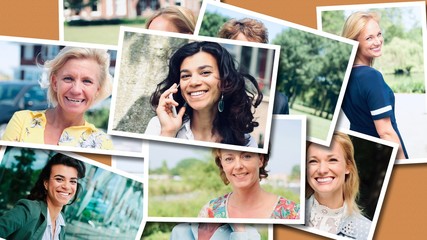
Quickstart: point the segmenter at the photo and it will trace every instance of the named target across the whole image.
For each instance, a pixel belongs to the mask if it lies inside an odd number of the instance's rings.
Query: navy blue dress
[[[383,118],[390,117],[392,125],[400,140],[405,157],[408,158],[408,157],[404,143],[397,126],[394,110],[395,110],[395,99],[394,94],[390,87],[385,82],[381,73],[375,69],[368,66],[359,66],[352,69],[342,105],[343,110],[350,122],[350,128],[351,130],[379,138],[378,134],[375,127],[374,120],[378,120]]]

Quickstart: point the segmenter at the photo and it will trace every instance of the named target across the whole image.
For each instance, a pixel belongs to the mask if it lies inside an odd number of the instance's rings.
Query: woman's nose
[[[196,74],[195,74],[192,76],[191,77],[189,81],[190,85],[195,86],[193,85],[198,85],[202,82],[200,80],[200,76]]]
[[[242,168],[243,165],[240,158],[236,158],[235,165],[234,163],[234,168],[238,168],[236,169],[241,168]]]
[[[74,81],[72,85],[71,91],[72,93],[77,94],[81,93],[82,89],[83,86],[81,85],[83,84],[78,81]]]
[[[328,164],[326,163],[320,163],[318,168],[318,172],[321,174],[327,173],[329,170]]]

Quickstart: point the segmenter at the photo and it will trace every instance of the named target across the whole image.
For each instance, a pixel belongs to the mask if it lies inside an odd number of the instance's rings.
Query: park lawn
[[[141,28],[145,28],[143,24],[127,24],[125,25],[112,25],[90,26],[64,26],[64,40],[68,41],[79,42],[92,43],[114,45],[118,45],[118,39],[120,28],[120,26],[132,27]]]
[[[305,115],[307,118],[307,136],[314,138],[320,139],[324,141],[326,141],[328,132],[331,126],[332,121],[331,120],[319,117],[312,114],[309,109],[304,109],[307,107],[300,106],[295,103],[293,108],[290,109],[290,114],[293,115]]]
[[[159,232],[155,232],[157,233],[152,234],[149,236],[144,236],[143,240],[169,240],[170,238],[171,232],[167,233]]]

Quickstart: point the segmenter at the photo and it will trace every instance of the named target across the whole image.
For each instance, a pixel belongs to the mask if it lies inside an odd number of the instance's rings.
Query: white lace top
[[[311,211],[308,226],[316,228],[331,233],[336,234],[338,233],[340,224],[345,212],[345,203],[341,208],[335,209],[331,209],[327,207],[322,205],[315,199],[312,194],[313,201],[313,205],[311,207]]]

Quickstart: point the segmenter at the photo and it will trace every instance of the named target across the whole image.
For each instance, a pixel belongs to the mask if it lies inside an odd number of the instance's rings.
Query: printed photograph
[[[130,156],[142,156],[142,141],[138,139],[132,139],[120,137],[113,137],[106,134],[110,109],[113,75],[115,70],[116,50],[107,49],[103,46],[80,46],[70,45],[63,42],[28,39],[21,39],[2,37],[0,41],[0,50],[5,53],[0,56],[0,107],[2,111],[0,118],[0,144],[48,149]]]
[[[165,31],[193,34],[202,1],[198,0],[65,0],[59,2],[63,4],[63,11],[59,13],[63,23],[60,27],[61,40],[77,42],[93,43],[117,45],[118,41],[120,26],[134,27],[145,29],[153,29]]]
[[[269,93],[274,93],[279,56],[279,46],[248,43],[241,44],[229,40],[168,33],[131,28],[122,28],[118,54],[117,66],[108,133],[114,135],[196,145],[266,153],[268,149],[274,96]]]
[[[391,174],[398,148],[397,144],[347,130],[348,131],[336,131],[333,136],[331,146],[327,147],[307,141],[306,166],[306,190],[305,227],[299,227],[310,232],[332,238],[372,239],[374,234]]]
[[[359,42],[359,48],[351,72],[346,92],[344,98],[338,126],[379,138],[399,143],[398,160],[423,158],[427,162],[427,139],[423,136],[427,135],[427,103],[427,98],[425,91],[427,68],[424,59],[427,53],[426,46],[426,10],[424,1],[403,3],[356,5],[321,7],[317,7],[318,28],[324,31],[342,36]]]
[[[7,239],[40,239],[44,238],[91,239],[97,238],[135,239],[142,223],[143,213],[143,185],[142,181],[130,175],[86,158],[73,154],[54,152],[55,151],[12,147],[3,147],[0,152],[1,157],[0,170],[0,237]]]
[[[150,142],[149,147],[148,182],[148,215],[149,221],[210,222],[246,223],[271,224],[275,223],[292,224],[304,224],[304,200],[305,158],[305,118],[301,117],[281,116],[275,116],[273,123],[272,145],[268,154],[263,154],[232,150],[206,148],[191,146],[181,146],[177,144]]]
[[[277,45],[281,47],[280,54],[280,59],[278,71],[273,114],[306,115],[308,123],[307,137],[312,141],[328,146],[336,124],[350,69],[357,49],[356,42],[350,40],[258,13],[219,2],[211,1],[203,1],[201,12],[196,28],[196,34],[206,36]]]

